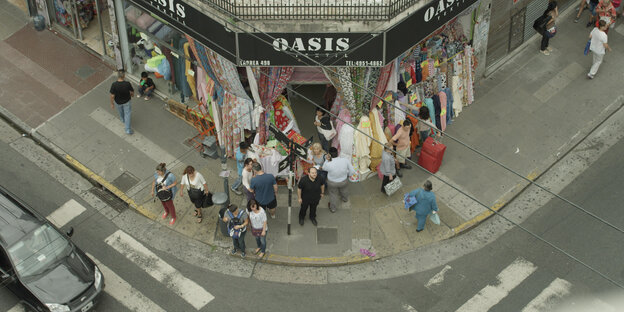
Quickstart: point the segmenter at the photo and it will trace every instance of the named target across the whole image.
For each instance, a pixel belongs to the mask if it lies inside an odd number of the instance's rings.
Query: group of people
[[[117,109],[121,121],[124,125],[126,134],[132,135],[133,131],[131,127],[131,100],[134,95],[134,89],[131,83],[125,80],[125,72],[121,70],[117,72],[117,80],[111,84],[109,91],[110,95],[110,103],[113,110]],[[138,85],[138,92],[137,97],[145,96],[144,99],[149,101],[156,87],[152,79],[148,77],[147,72],[141,72],[141,78]]]
[[[618,15],[622,13],[621,0],[580,0],[578,11],[574,21],[575,23],[579,21],[582,13],[586,7],[589,12],[589,18],[586,27],[594,27],[589,35],[586,51],[592,53],[592,64],[587,75],[587,79],[593,79],[597,73],[600,66],[607,51],[611,51],[608,41],[608,33],[609,29],[614,27]],[[536,29],[541,32],[542,38],[540,48],[542,54],[549,55],[552,50],[549,46],[549,40],[554,37],[557,32],[556,22],[559,15],[557,3],[555,0],[550,0],[546,9],[543,14],[538,20],[542,21],[543,25]]]

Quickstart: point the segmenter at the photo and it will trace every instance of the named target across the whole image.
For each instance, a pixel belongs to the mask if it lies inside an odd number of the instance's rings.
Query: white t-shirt
[[[590,34],[591,36],[590,50],[595,53],[600,54],[605,54],[605,49],[604,44],[607,43],[608,38],[607,34],[603,31],[602,32],[599,28],[595,27]]]
[[[267,220],[267,216],[264,210],[265,209],[259,208],[258,213],[253,212],[252,210],[249,214],[249,218],[251,223],[252,228],[256,229],[260,229],[263,228],[264,224]],[[267,226],[267,231],[268,229],[268,224]]]
[[[184,185],[188,186],[190,180],[190,185],[194,188],[199,189],[203,191],[204,190],[204,186],[202,185],[206,184],[206,182],[204,178],[200,173],[196,171],[195,174],[194,178],[189,180],[189,178],[187,174],[183,175],[181,180],[181,184]]]
[[[253,170],[249,171],[248,171],[244,168],[242,171],[242,183],[245,188],[250,189],[250,182],[253,176]]]

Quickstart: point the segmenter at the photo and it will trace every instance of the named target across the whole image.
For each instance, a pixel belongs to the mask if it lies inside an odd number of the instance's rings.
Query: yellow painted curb
[[[70,163],[73,167],[81,172],[104,187],[137,211],[146,217],[153,220],[157,219],[157,215],[146,209],[143,206],[139,205],[132,199],[123,192],[102,177],[96,174],[91,170],[82,164],[71,156],[66,153],[65,157],[68,163]]]
[[[363,263],[372,261],[373,259],[367,256],[357,255],[334,257],[305,257],[285,256],[273,254],[268,254],[265,258],[258,261],[272,264],[294,266],[317,266],[321,267],[334,266],[339,266],[353,264]]]

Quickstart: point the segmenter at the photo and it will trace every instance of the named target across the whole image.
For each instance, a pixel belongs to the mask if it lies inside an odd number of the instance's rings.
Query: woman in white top
[[[247,158],[244,162],[244,166],[242,172],[242,177],[243,191],[246,195],[247,201],[249,201],[255,198],[253,192],[251,191],[250,182],[253,176],[252,165],[254,162],[252,158]]]
[[[195,206],[195,210],[194,215],[198,218],[197,222],[201,224],[202,218],[202,214],[201,209],[204,202],[204,197],[208,195],[209,191],[205,181],[204,177],[191,166],[187,166],[184,171],[184,175],[182,176],[181,181],[180,196],[183,197],[183,193],[185,186],[189,186],[188,194],[191,201]]]
[[[255,237],[258,248],[256,248],[255,253],[260,259],[264,257],[266,250],[266,234],[268,229],[267,224],[267,216],[264,210],[260,207],[255,199],[251,199],[248,203],[247,207],[251,226],[252,235]]]

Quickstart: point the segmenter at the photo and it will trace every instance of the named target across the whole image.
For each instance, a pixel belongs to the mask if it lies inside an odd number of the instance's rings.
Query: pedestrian
[[[246,158],[244,162],[244,166],[242,172],[242,182],[243,188],[242,188],[248,202],[253,199],[254,199],[254,195],[251,189],[250,183],[253,176],[253,173],[252,166],[254,162],[252,158]]]
[[[326,160],[326,153],[323,149],[320,143],[313,143],[310,148],[310,153],[308,153],[308,160],[313,163],[313,164],[318,170],[318,175],[321,177],[327,187],[326,181],[327,177],[327,172],[321,169]]]
[[[429,110],[426,106],[422,106],[419,110],[418,115],[419,121],[417,124],[417,130],[419,131],[420,137],[420,145],[421,147],[424,142],[427,138],[428,138],[432,128],[429,124],[431,124],[430,114]]]
[[[148,73],[146,72],[142,72],[140,81],[138,87],[139,94],[137,94],[137,97],[145,96],[143,100],[149,100],[151,97],[156,87],[152,79],[148,77]]]
[[[596,9],[598,5],[600,0],[589,0],[588,6],[589,6],[590,15],[587,25],[586,23],[586,27],[589,27],[595,24],[597,17],[597,13]]]
[[[540,48],[541,53],[545,55],[550,55],[552,49],[549,45],[549,40],[555,36],[556,32],[556,21],[558,9],[556,1],[550,1],[547,7],[542,16],[547,16],[547,21],[545,26],[542,32],[542,38]]]
[[[248,146],[246,142],[240,142],[238,147],[236,148],[235,153],[237,168],[238,177],[232,185],[231,190],[238,195],[242,195],[242,192],[238,190],[242,184],[242,171],[244,166],[244,162],[247,157]]]
[[[227,209],[224,215],[222,220],[226,223],[228,228],[228,232],[233,241],[233,248],[231,251],[231,255],[235,255],[239,249],[241,252],[241,257],[245,259],[246,253],[246,248],[244,239],[246,232],[246,227],[249,222],[249,218],[247,213],[245,209],[239,209],[237,205],[233,204],[230,204]]]
[[[606,24],[605,33],[609,34],[608,33],[609,28],[614,24],[617,16],[616,10],[611,0],[601,0],[596,8],[596,12],[598,16],[598,20],[603,20]],[[599,28],[598,22],[594,25]]]
[[[167,170],[165,163],[161,163],[156,166],[156,171],[154,174],[154,180],[152,183],[151,194],[153,198],[156,192],[163,206],[164,210],[162,217],[162,219],[166,219],[168,215],[171,215],[171,219],[168,225],[173,225],[176,220],[176,216],[175,207],[173,202],[177,189],[177,183],[175,175]]]
[[[422,188],[419,188],[409,193],[409,196],[415,197],[417,202],[410,210],[416,210],[416,217],[418,221],[417,226],[417,233],[423,230],[426,224],[427,216],[431,213],[437,213],[438,207],[436,201],[435,195],[432,191],[432,184],[428,179],[424,184]]]
[[[589,37],[591,41],[590,46],[590,50],[592,53],[593,58],[593,62],[589,72],[586,76],[590,79],[594,78],[603,60],[603,58],[607,50],[611,52],[612,51],[610,47],[607,42],[608,38],[607,34],[605,31],[607,27],[606,22],[602,19],[599,23],[599,27],[594,28],[591,33]]]
[[[321,108],[316,108],[316,114],[314,124],[317,128],[317,133],[322,147],[324,151],[329,151],[330,141],[334,137],[336,133],[332,126],[330,118]]]
[[[329,148],[329,156],[321,169],[327,171],[327,184],[330,197],[329,202],[329,208],[332,213],[336,212],[338,205],[338,195],[343,202],[347,202],[348,198],[347,187],[348,177],[356,173],[350,161],[344,158],[338,157],[338,150],[334,147]]]
[[[134,133],[131,128],[131,99],[134,94],[134,90],[129,81],[125,81],[125,76],[124,71],[117,71],[117,81],[113,82],[110,88],[110,96],[111,108],[114,109],[116,108],[120,116],[120,118],[125,127],[125,132],[130,135]]]
[[[181,186],[179,194],[183,198],[183,193],[185,186],[189,186],[188,194],[190,201],[194,204],[195,208],[194,216],[197,217],[197,222],[200,223],[202,222],[202,209],[204,202],[204,197],[209,195],[209,191],[206,182],[202,174],[196,171],[194,167],[190,166],[187,166],[184,171],[180,182]]]
[[[406,159],[410,158],[411,154],[411,149],[410,151],[411,144],[410,131],[412,125],[410,121],[406,119],[402,122],[402,127],[398,129],[394,135],[391,140],[391,144],[396,147],[396,151],[397,159],[399,166],[399,172],[401,168],[409,169],[413,168],[410,165],[406,164]]]
[[[384,149],[382,153],[382,158],[380,168],[380,172],[382,173],[383,177],[381,188],[382,193],[386,194],[385,186],[392,181],[393,181],[396,176],[397,172],[395,166],[396,162],[395,155],[392,144],[388,142],[385,145]]]
[[[597,5],[599,2],[599,0],[580,0],[578,11],[574,21],[577,24],[580,19],[580,17],[585,8],[587,7],[590,13],[590,19],[592,15],[595,15],[595,9]]]
[[[248,202],[247,206],[249,218],[251,226],[251,231],[256,240],[257,247],[254,253],[258,256],[259,259],[263,258],[266,252],[266,236],[268,229],[266,212],[258,204],[256,200],[253,199]]]
[[[256,199],[261,207],[266,210],[268,209],[270,215],[273,220],[276,216],[276,211],[277,203],[276,199],[277,189],[277,183],[275,177],[271,174],[266,173],[262,170],[262,166],[258,163],[253,163],[252,168],[254,172],[254,176],[250,182],[250,187]]]
[[[308,207],[310,209],[309,218],[313,225],[317,226],[316,213],[316,209],[325,192],[325,187],[323,178],[319,176],[317,168],[311,167],[309,170],[308,175],[304,175],[299,181],[297,190],[299,205],[300,203],[299,220],[299,224],[303,226]]]

